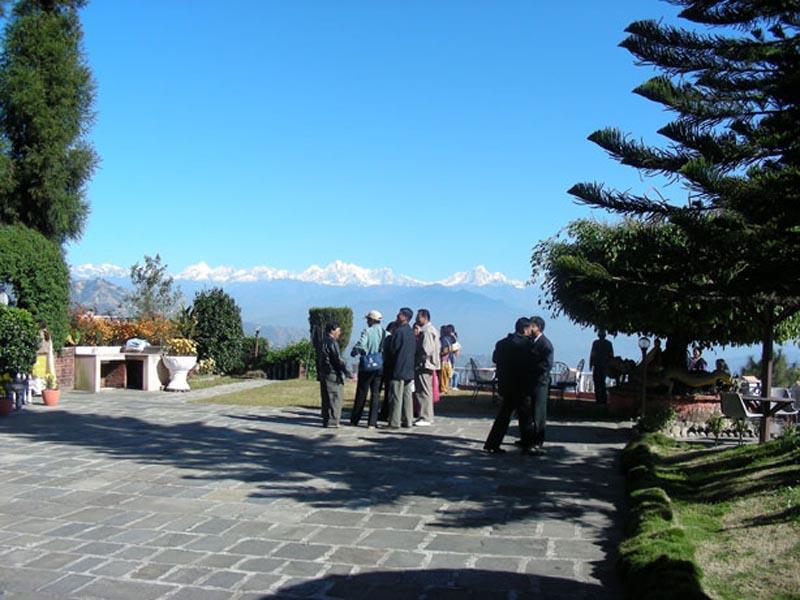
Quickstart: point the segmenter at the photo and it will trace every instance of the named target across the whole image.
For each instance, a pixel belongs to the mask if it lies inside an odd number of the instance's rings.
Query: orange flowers
[[[177,325],[171,320],[159,317],[138,319],[121,319],[102,317],[98,317],[86,312],[76,312],[71,315],[71,328],[79,334],[79,344],[84,345],[115,345],[124,343],[127,339],[136,338],[144,339],[154,345],[161,345],[176,334]]]

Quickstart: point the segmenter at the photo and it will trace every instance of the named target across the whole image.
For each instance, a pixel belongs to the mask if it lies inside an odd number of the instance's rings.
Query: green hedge
[[[628,492],[628,515],[625,527],[625,538],[620,545],[618,569],[633,598],[650,600],[679,598],[683,600],[708,599],[701,586],[702,571],[695,561],[695,548],[682,529],[675,524],[671,498],[660,485],[656,470],[660,458],[652,447],[659,445],[675,445],[674,441],[660,434],[646,434],[628,444],[622,454],[621,466],[627,480]]]
[[[29,311],[35,322],[44,321],[50,333],[55,350],[62,348],[68,333],[69,273],[60,248],[39,233],[22,225],[0,225],[0,282],[10,283],[17,300],[17,307]]]
[[[242,356],[242,348],[244,339],[240,309],[233,298],[220,288],[214,288],[210,290],[198,292],[195,297],[189,313],[195,323],[194,338],[198,345],[198,359],[212,358],[219,372],[227,374],[241,371],[244,367]]]
[[[339,346],[342,351],[349,345],[353,322],[353,312],[351,308],[347,307],[315,307],[309,309],[310,339],[315,348],[318,346],[324,335],[324,329],[326,324],[333,322],[337,322],[341,329],[341,335],[338,342]]]
[[[27,310],[0,305],[0,376],[7,374],[12,377],[18,373],[29,374],[35,362],[39,345],[39,330],[36,322]]]

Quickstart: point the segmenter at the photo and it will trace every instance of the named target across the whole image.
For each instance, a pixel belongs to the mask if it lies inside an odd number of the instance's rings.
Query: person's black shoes
[[[492,454],[505,454],[506,450],[503,449],[498,447],[484,447],[484,449],[487,453]]]

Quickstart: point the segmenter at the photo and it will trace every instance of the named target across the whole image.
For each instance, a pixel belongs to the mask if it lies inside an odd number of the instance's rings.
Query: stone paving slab
[[[315,411],[192,404],[187,401],[267,383],[260,381],[180,394],[112,392],[98,394],[66,393],[59,407],[31,406],[0,421],[0,598],[201,599],[285,597],[340,598],[621,598],[612,567],[624,486],[615,466],[628,432],[616,423],[553,422],[547,456],[527,457],[512,452],[498,457],[480,452],[491,422],[486,416],[438,417],[434,428],[393,431],[346,427],[335,432],[321,428]]]

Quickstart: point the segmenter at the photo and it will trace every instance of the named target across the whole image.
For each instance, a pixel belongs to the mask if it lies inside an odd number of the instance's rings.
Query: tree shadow
[[[557,445],[544,457],[521,456],[511,452],[503,457],[481,453],[482,439],[431,432],[389,432],[348,429],[343,436],[321,429],[313,414],[302,410],[268,415],[214,415],[237,422],[233,427],[200,422],[161,422],[129,416],[50,410],[46,412],[28,412],[0,422],[0,434],[92,449],[103,455],[184,470],[183,479],[208,482],[210,488],[215,480],[248,482],[252,487],[245,501],[258,502],[287,499],[303,502],[314,508],[358,508],[399,503],[411,496],[439,499],[443,507],[428,525],[433,528],[507,527],[528,519],[555,519],[594,526],[613,522],[616,507],[621,500],[620,482],[597,476],[598,471],[616,473],[617,449],[600,445],[587,461],[587,456]],[[626,431],[599,427],[555,425],[550,428],[554,441],[596,443],[625,442]]]
[[[602,599],[619,597],[615,590],[596,583],[585,583],[553,576],[523,574],[499,570],[471,569],[433,569],[429,570],[381,570],[352,575],[333,575],[288,585],[263,598],[308,598],[319,597],[330,598],[398,600],[424,599],[429,600],[515,598],[519,599],[550,598]]]

